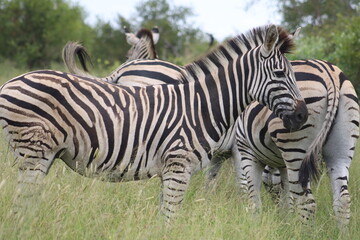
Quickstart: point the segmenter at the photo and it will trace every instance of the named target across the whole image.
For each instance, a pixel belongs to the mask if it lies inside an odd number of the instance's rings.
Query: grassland
[[[334,218],[332,207],[332,200],[331,189],[328,177],[324,171],[319,182],[313,185],[313,191],[318,205],[315,219],[307,226],[301,225],[295,216],[276,206],[265,191],[262,195],[263,201],[263,211],[256,215],[250,214],[246,203],[237,192],[234,180],[234,175],[231,162],[226,162],[214,187],[210,189],[204,188],[205,177],[202,171],[193,177],[184,202],[177,218],[170,227],[164,227],[163,220],[159,212],[159,200],[160,182],[157,178],[146,181],[119,183],[108,183],[82,177],[71,171],[60,161],[56,161],[46,178],[43,188],[37,202],[39,209],[30,212],[19,219],[10,214],[14,192],[17,181],[17,167],[5,141],[1,136],[0,146],[0,239],[259,239],[359,239],[360,233],[360,154],[356,155],[352,163],[349,187],[352,198],[352,218],[347,232],[340,231]],[[0,79],[1,83],[19,74],[22,70],[14,69],[8,63],[0,66]],[[356,153],[360,153],[358,144]]]

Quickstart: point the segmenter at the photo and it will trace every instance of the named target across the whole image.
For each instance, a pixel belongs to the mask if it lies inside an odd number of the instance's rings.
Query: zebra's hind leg
[[[209,165],[205,171],[206,175],[206,181],[205,185],[206,189],[211,190],[209,189],[214,189],[216,185],[216,178],[222,166],[222,165],[226,159],[231,157],[231,155],[230,151],[227,151],[229,152],[219,153],[213,156],[211,160]]]
[[[161,205],[161,212],[165,217],[168,224],[175,214],[177,210],[182,202],[184,198],[185,193],[188,187],[191,175],[191,171],[190,169],[188,160],[184,158],[176,158],[176,157],[167,160],[164,168],[162,172],[162,182]]]
[[[307,224],[309,220],[313,220],[315,215],[316,207],[316,203],[313,195],[310,188],[310,181],[305,190],[304,190],[299,182],[299,174],[298,169],[300,168],[299,164],[290,164],[287,165],[289,189],[289,198],[288,200],[290,204],[294,204],[295,209],[296,213],[300,216],[300,220],[304,223]],[[296,161],[292,163],[297,163]]]
[[[348,187],[350,165],[353,157],[357,140],[359,136],[359,106],[355,91],[351,83],[347,80],[344,82],[340,91],[340,97],[338,110],[335,121],[323,150],[323,154],[330,178],[333,192],[333,206],[338,223],[341,229],[345,229],[342,226],[348,225],[350,220],[350,195]]]
[[[349,224],[351,214],[350,209],[351,202],[350,195],[348,188],[348,180],[349,174],[347,166],[342,166],[328,165],[328,171],[329,175],[332,186],[333,196],[333,208],[338,222],[340,226],[345,226]]]
[[[40,158],[27,156],[25,157],[18,157],[19,165],[18,182],[16,187],[13,205],[13,209],[12,210],[14,214],[20,213],[23,215],[31,212],[35,213],[38,207],[38,198],[40,194],[40,190],[43,180],[47,173],[50,166],[53,161],[53,158],[48,159],[46,158]]]

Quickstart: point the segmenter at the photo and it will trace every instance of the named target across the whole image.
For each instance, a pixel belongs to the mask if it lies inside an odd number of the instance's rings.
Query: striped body
[[[86,176],[96,176],[109,181],[115,181],[145,179],[156,175],[162,178],[162,212],[169,218],[182,201],[191,176],[196,171],[208,165],[213,154],[220,150],[240,113],[253,100],[261,101],[277,113],[290,128],[300,128],[307,116],[307,110],[294,81],[294,74],[284,55],[293,39],[280,28],[273,26],[255,29],[247,34],[230,40],[208,56],[185,67],[186,75],[186,84],[169,84],[141,87],[129,87],[112,84],[104,81],[55,71],[39,71],[28,73],[13,79],[3,85],[0,90],[0,123],[8,140],[20,162],[20,169],[18,189],[19,197],[33,194],[30,186],[40,182],[48,171],[54,159],[59,157],[75,171]],[[159,61],[147,60],[147,65],[153,65]]]
[[[203,123],[201,111],[211,112],[208,105],[195,97],[195,93],[201,90],[200,84],[150,86],[145,88],[133,87],[129,88],[119,87],[96,80],[80,78],[70,74],[51,71],[36,71],[12,80],[1,89],[1,100],[7,102],[8,116],[4,113],[1,120],[11,146],[19,156],[26,156],[28,160],[40,157],[50,161],[54,156],[58,156],[75,171],[83,175],[102,173],[108,173],[112,181],[140,179],[148,178],[156,174],[161,176],[162,164],[168,153],[181,152],[196,148],[192,157],[197,159],[191,168],[199,169],[201,165],[207,165],[207,156],[211,156],[213,149],[217,149],[219,143],[226,130]],[[21,119],[25,114],[31,122],[16,122],[8,118]],[[22,93],[23,99],[16,98],[18,92]],[[186,146],[188,141],[194,146]],[[25,141],[31,135],[31,141]],[[230,121],[233,116],[227,116]],[[193,92],[187,92],[191,88]]]
[[[257,208],[261,206],[260,193],[261,175],[265,165],[279,169],[286,194],[295,201],[287,202],[291,204],[297,204],[301,216],[306,219],[312,217],[315,210],[315,202],[311,193],[309,184],[304,190],[299,183],[299,169],[309,151],[317,144],[316,149],[322,152],[330,177],[333,190],[334,210],[340,224],[348,224],[350,216],[350,198],[348,190],[349,168],[354,152],[356,141],[359,135],[359,110],[358,99],[352,85],[339,68],[329,63],[319,60],[308,60],[306,61],[292,61],[299,89],[307,104],[309,112],[309,118],[300,131],[290,132],[282,127],[282,123],[275,117],[273,113],[260,104],[252,103],[243,113],[237,126],[237,141],[236,156],[237,174],[241,184],[249,193],[253,203]],[[270,176],[266,176],[267,183],[271,182]],[[323,136],[320,140],[319,135]]]

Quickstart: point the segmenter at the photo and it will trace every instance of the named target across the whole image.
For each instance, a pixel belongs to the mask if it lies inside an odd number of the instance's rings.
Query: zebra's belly
[[[113,158],[105,163],[103,158],[98,156],[91,156],[95,159],[89,160],[89,154],[79,154],[79,156],[74,159],[72,155],[66,152],[61,158],[73,171],[81,175],[92,178],[97,178],[103,181],[117,182],[124,181],[130,181],[137,180],[148,179],[155,176],[160,176],[161,172],[161,166],[160,161],[157,161],[158,157],[156,156],[150,156],[148,161],[145,153],[137,156],[133,158],[124,158],[120,160]]]

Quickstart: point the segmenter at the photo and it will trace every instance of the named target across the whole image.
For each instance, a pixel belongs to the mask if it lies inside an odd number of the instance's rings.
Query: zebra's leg
[[[345,81],[342,86],[337,115],[335,121],[323,150],[324,161],[325,161],[327,167],[331,182],[333,194],[333,206],[337,220],[340,226],[348,225],[350,218],[350,207],[351,201],[348,187],[349,175],[349,169],[354,153],[356,142],[359,135],[359,106],[355,98],[350,96],[357,96],[349,81]]]
[[[278,184],[279,190],[278,199],[279,197],[279,202],[284,208],[293,212],[294,210],[294,203],[292,195],[290,193],[289,186],[289,182],[287,168],[285,167],[283,167],[278,169],[279,173],[279,177],[276,177],[277,180],[281,182]]]
[[[255,210],[260,210],[262,205],[261,198],[261,192],[260,192],[262,180],[261,182],[261,175],[263,171],[264,167],[265,166],[255,159],[250,159],[252,160],[244,160],[243,164],[246,178],[247,180],[249,197],[250,203],[250,207]]]
[[[211,160],[209,166],[206,171],[206,183],[205,185],[207,189],[210,189],[211,186],[214,186],[214,183],[217,175],[220,170],[224,160],[224,157],[220,155],[214,155]]]
[[[18,181],[15,192],[13,210],[14,213],[23,213],[26,211],[30,210],[33,212],[35,212],[38,206],[37,200],[40,194],[39,194],[42,182],[48,171],[53,161],[53,155],[49,158],[42,157],[42,158],[27,156],[23,157],[18,157],[19,162],[19,166]]]
[[[233,159],[235,174],[235,182],[241,195],[246,196],[248,193],[248,185],[246,176],[242,166],[241,155],[238,149],[237,148],[236,144],[233,145],[232,152]]]
[[[256,211],[260,210],[262,205],[260,192],[262,180],[261,182],[261,174],[265,166],[258,161],[257,160],[250,149],[249,151],[244,151],[240,154],[234,156],[234,163],[236,167],[236,171],[237,179],[238,183],[243,184],[238,188],[244,188],[244,184],[246,184],[246,191],[248,196],[250,208],[251,210]]]
[[[337,220],[340,225],[348,225],[350,218],[350,207],[351,203],[350,194],[348,188],[349,172],[348,170],[350,166],[350,160],[346,158],[348,157],[335,159],[336,158],[326,156],[326,163],[332,187],[333,197],[333,207]]]
[[[167,224],[172,217],[173,217],[180,205],[184,198],[185,192],[188,187],[191,175],[191,169],[189,166],[189,159],[183,158],[174,158],[170,158],[167,160],[162,172],[162,182],[161,205],[161,212],[165,216]]]
[[[266,190],[269,192],[273,200],[275,201],[279,200],[281,191],[282,191],[280,171],[276,168],[274,168],[268,165],[266,165],[262,174],[262,180]]]
[[[287,165],[288,176],[289,190],[289,198],[288,200],[290,204],[294,203],[296,212],[300,217],[301,221],[305,223],[309,220],[314,218],[315,213],[316,209],[316,203],[313,195],[310,188],[310,181],[305,190],[304,190],[299,182],[299,173],[298,168],[299,170],[302,161],[295,161],[293,162],[285,160]],[[301,157],[297,159],[302,159]]]

